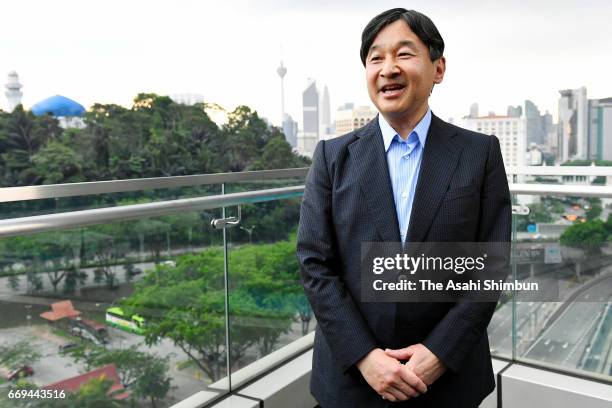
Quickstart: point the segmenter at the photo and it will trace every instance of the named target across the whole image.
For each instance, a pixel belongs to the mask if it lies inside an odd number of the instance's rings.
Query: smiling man
[[[495,388],[486,329],[495,307],[495,303],[382,303],[360,301],[360,242],[506,242],[510,241],[511,207],[508,186],[497,138],[468,131],[444,122],[431,113],[428,100],[434,86],[442,82],[446,67],[443,38],[427,16],[412,10],[391,9],[375,17],[364,29],[360,54],[365,70],[368,93],[380,114],[363,128],[317,145],[308,177],[302,205],[297,250],[304,287],[317,319],[310,390],[323,408],[404,406],[409,407],[474,408]]]

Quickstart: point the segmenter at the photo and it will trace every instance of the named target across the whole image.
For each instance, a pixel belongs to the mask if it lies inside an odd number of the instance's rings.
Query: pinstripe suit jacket
[[[366,303],[360,301],[360,246],[362,241],[400,241],[399,230],[382,137],[376,118],[364,127],[338,138],[319,142],[315,151],[302,203],[297,248],[303,284],[318,323],[315,337],[311,391],[323,408],[348,407],[424,406],[440,408],[475,407],[495,388],[486,329],[495,307],[494,303]],[[505,242],[510,240],[511,220],[511,201],[499,145],[497,138],[465,130],[447,123],[433,115],[424,152],[406,242]],[[403,403],[392,404],[383,400],[369,386],[354,365],[373,348],[398,348],[421,342],[442,360],[448,370],[430,388],[426,394]]]

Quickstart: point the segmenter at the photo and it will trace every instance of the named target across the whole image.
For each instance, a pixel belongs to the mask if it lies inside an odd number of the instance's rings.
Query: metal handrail
[[[132,179],[45,185],[0,188],[0,202],[8,202],[104,194],[168,188],[189,187],[212,184],[251,181],[259,181],[288,178],[301,178],[306,177],[309,167],[300,168],[208,174],[181,176]],[[570,175],[587,176],[612,176],[612,167],[600,166],[506,166],[507,175],[558,176]]]
[[[19,236],[41,232],[67,229],[127,220],[160,216],[189,211],[195,211],[213,209],[248,203],[252,203],[297,197],[303,194],[304,186],[287,187],[194,198],[165,201],[86,210],[0,220],[0,238],[5,237]]]
[[[0,220],[0,238],[34,233],[93,225],[140,218],[145,218],[172,214],[180,212],[213,209],[247,203],[253,203],[302,196],[304,189],[304,185],[202,197],[112,207],[43,215]],[[604,186],[586,186],[543,184],[510,184],[510,190],[511,194],[571,196],[583,197],[584,196],[605,198],[612,197],[612,187]]]
[[[165,177],[118,180],[74,183],[0,188],[0,202],[8,202],[67,197],[125,192],[169,188],[199,186],[203,185],[251,181],[258,181],[288,178],[302,178],[306,176],[309,167],[301,168],[223,173]]]
[[[543,176],[612,176],[612,166],[506,166],[505,168],[507,175],[520,175]]]
[[[577,185],[542,184],[511,183],[513,184],[509,184],[510,192],[514,194],[535,195],[569,196],[580,197],[585,197],[583,196],[606,198],[612,197],[612,186]]]

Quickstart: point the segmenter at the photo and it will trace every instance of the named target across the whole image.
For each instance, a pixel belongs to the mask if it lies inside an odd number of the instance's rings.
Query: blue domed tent
[[[78,103],[70,99],[60,95],[56,95],[46,99],[32,106],[31,110],[34,115],[39,116],[45,115],[49,113],[56,117],[73,116],[82,116],[85,112],[85,108]]]

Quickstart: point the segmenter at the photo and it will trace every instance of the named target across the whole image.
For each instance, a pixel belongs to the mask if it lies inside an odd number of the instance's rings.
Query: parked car
[[[76,343],[68,343],[59,346],[59,352],[62,353],[73,349],[78,347],[78,344]]]
[[[84,335],[85,331],[83,328],[79,327],[71,327],[70,329],[70,333],[75,336],[81,337]]]
[[[32,367],[25,365],[14,370],[7,375],[5,377],[6,381],[12,381],[17,380],[24,377],[31,376],[34,374]]]
[[[87,330],[81,327],[72,327],[70,330],[71,334],[73,335],[92,342],[97,345],[107,344],[106,343],[102,341],[90,332]]]

